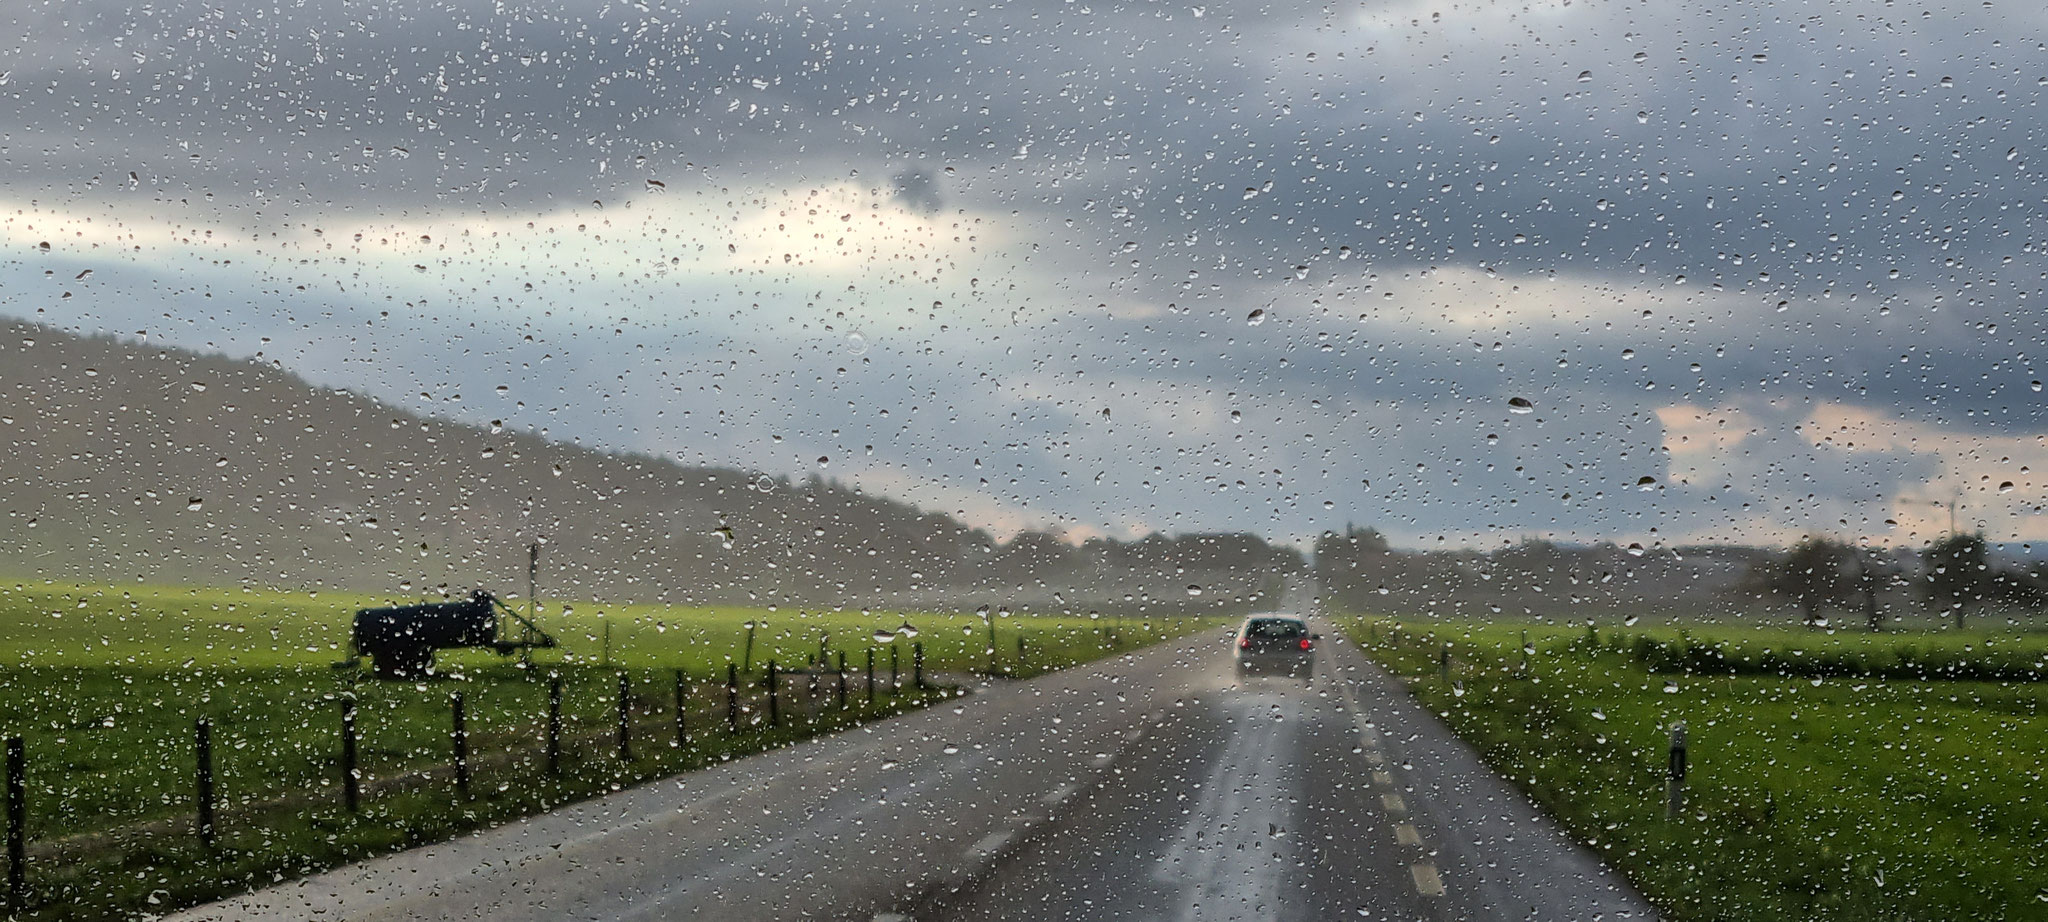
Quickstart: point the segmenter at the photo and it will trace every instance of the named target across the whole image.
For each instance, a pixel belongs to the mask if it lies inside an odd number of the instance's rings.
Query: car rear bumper
[[[1263,672],[1308,675],[1313,670],[1313,654],[1305,652],[1239,652],[1236,656],[1236,668],[1240,673]]]

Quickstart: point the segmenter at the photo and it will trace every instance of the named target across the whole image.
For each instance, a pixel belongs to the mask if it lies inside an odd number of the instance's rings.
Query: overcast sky
[[[1412,546],[1499,545],[1531,534],[1571,540],[1768,542],[1811,532],[1920,545],[1945,530],[1949,500],[1994,539],[2048,539],[2044,393],[2042,187],[2044,15],[2034,4],[1528,2],[851,4],[307,3],[285,8],[65,0],[9,12],[0,94],[0,311],[69,328],[253,356],[409,407],[611,447],[795,475],[822,473],[1006,532],[1031,524],[1087,535],[1247,529],[1294,541],[1356,521]]]

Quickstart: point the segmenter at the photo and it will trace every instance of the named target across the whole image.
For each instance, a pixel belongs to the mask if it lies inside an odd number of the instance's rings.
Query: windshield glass
[[[1397,918],[1937,919],[2039,917],[2048,670],[2048,326],[2043,188],[2048,11],[2011,0],[1706,4],[1533,0],[821,2],[423,0],[221,3],[46,0],[9,5],[0,97],[0,734],[14,749],[7,909],[25,919],[172,918]]]

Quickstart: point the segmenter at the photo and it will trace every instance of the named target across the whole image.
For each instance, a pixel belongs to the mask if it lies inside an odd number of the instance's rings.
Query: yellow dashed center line
[[[1359,725],[1361,753],[1372,769],[1371,779],[1374,785],[1383,788],[1395,788],[1392,774],[1380,749],[1381,735],[1367,726]],[[1423,841],[1418,830],[1413,823],[1405,821],[1408,811],[1406,803],[1398,793],[1381,793],[1382,806],[1396,821],[1394,829],[1397,844],[1418,849],[1423,848]],[[1428,897],[1443,897],[1446,891],[1439,872],[1433,863],[1426,861],[1410,865],[1411,875],[1418,893]],[[1354,720],[1358,721],[1363,714],[1351,685],[1333,676],[1331,680],[1336,684]]]
[[[1426,896],[1436,896],[1440,897],[1445,895],[1445,889],[1435,866],[1429,863],[1419,863],[1411,866],[1411,873],[1418,892]]]

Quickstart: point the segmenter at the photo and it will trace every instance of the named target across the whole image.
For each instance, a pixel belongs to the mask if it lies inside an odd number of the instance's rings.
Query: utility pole
[[[1912,500],[1908,502],[1940,507],[1946,507],[1948,515],[1947,537],[1952,538],[1957,535],[1956,513],[1961,499],[1961,487],[1955,487],[1952,493],[1951,499],[1945,502],[1940,500]]]

